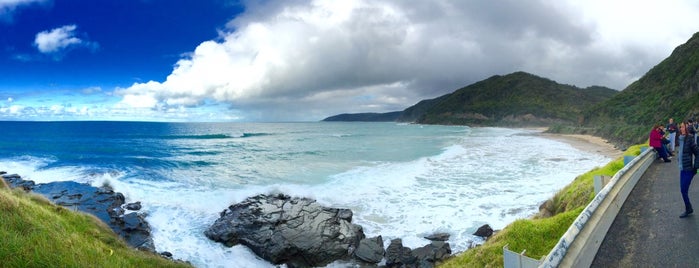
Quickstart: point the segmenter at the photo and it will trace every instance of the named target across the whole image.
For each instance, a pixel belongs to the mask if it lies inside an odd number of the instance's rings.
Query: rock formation
[[[240,203],[232,205],[221,213],[221,217],[205,232],[206,237],[229,246],[240,244],[246,245],[259,256],[275,264],[286,264],[291,267],[300,267],[323,266],[340,259],[345,259],[352,255],[360,240],[364,238],[362,227],[351,223],[352,212],[347,209],[328,208],[320,206],[315,200],[304,198],[292,198],[286,195],[260,195],[248,198]]]
[[[294,198],[279,193],[279,195],[258,195],[247,199],[224,210],[211,227],[205,231],[205,235],[211,239],[229,246],[240,244],[245,245],[259,256],[275,264],[285,264],[289,267],[314,267],[326,265],[337,260],[346,260],[352,257],[361,265],[376,265],[385,259],[386,267],[434,267],[435,263],[450,257],[451,251],[450,244],[445,242],[450,235],[442,233],[428,236],[433,241],[425,246],[413,250],[403,246],[401,239],[393,239],[385,251],[382,237],[365,238],[362,227],[351,223],[352,211],[348,209],[329,208],[318,205],[315,200],[304,198]]]
[[[85,212],[95,216],[108,225],[111,229],[125,240],[132,247],[153,252],[155,252],[150,226],[145,220],[143,216],[135,212],[126,214],[122,206],[125,202],[125,198],[122,193],[114,192],[110,187],[94,187],[87,184],[70,181],[54,182],[36,185],[34,181],[22,179],[19,175],[13,174],[2,174],[2,178],[6,181],[9,186],[13,188],[21,188],[28,192],[30,191],[42,195],[55,204],[74,210]],[[136,205],[130,208],[136,208]]]

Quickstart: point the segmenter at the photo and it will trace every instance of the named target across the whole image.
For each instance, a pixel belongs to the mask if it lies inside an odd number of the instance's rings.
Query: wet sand
[[[562,134],[544,133],[543,130],[540,134],[542,137],[567,143],[579,150],[600,154],[615,159],[623,155],[623,151],[620,150],[606,140],[602,138],[590,135],[570,134]]]

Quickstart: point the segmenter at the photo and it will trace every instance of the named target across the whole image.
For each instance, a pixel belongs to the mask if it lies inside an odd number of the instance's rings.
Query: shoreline
[[[615,159],[623,156],[624,152],[608,141],[600,137],[590,135],[574,134],[557,134],[540,132],[539,136],[549,139],[555,140],[570,144],[570,145],[579,150],[603,155],[610,158]]]

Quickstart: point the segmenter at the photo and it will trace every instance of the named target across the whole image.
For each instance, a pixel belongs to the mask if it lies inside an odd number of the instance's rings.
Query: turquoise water
[[[486,223],[498,229],[519,218],[526,218],[536,212],[540,204],[580,174],[611,160],[603,156],[580,151],[564,143],[536,136],[534,130],[383,123],[152,123],[130,122],[0,122],[3,131],[0,140],[0,169],[40,182],[71,180],[99,185],[107,181],[127,196],[128,201],[141,201],[152,227],[157,251],[171,251],[178,258],[187,260],[200,267],[273,267],[241,246],[226,248],[205,238],[203,232],[226,206],[259,193],[283,192],[295,196],[310,197],[327,206],[349,208],[354,211],[354,222],[363,226],[367,236],[382,235],[387,244],[392,238],[402,238],[406,246],[418,247],[428,243],[421,237],[436,232],[449,232],[452,236],[450,242],[454,251],[464,251],[470,244],[482,242],[471,234],[481,225]]]

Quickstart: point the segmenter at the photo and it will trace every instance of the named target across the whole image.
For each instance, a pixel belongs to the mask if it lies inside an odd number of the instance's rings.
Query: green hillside
[[[601,102],[610,98],[619,92],[608,88],[596,87],[581,89],[574,86],[558,84],[554,81],[523,72],[517,72],[503,76],[497,75],[457,90],[454,92],[435,99],[423,101],[405,110],[399,120],[428,124],[467,125],[476,126],[548,126],[552,124],[572,124],[580,121],[584,108]]]
[[[185,263],[179,263],[167,260],[152,253],[139,251],[130,247],[111,230],[108,226],[92,215],[72,211],[63,207],[55,205],[43,197],[17,189],[13,190],[9,189],[4,180],[0,177],[0,237],[2,241],[0,248],[0,267],[192,267]]]
[[[644,142],[648,138],[648,134],[653,124],[658,123],[666,123],[668,118],[672,117],[679,121],[690,118],[699,119],[699,33],[697,33],[684,44],[677,47],[670,56],[654,67],[641,78],[630,85],[617,95],[584,111],[582,128],[575,130],[579,132],[584,132],[604,137],[618,144],[626,145]]]
[[[397,112],[379,113],[360,113],[350,114],[346,113],[328,117],[321,121],[330,121],[353,122],[385,122],[396,121],[399,116],[400,116],[402,112],[398,111]]]

